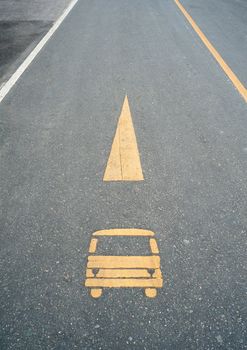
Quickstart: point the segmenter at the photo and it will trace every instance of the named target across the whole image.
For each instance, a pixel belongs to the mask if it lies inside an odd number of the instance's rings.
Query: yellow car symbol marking
[[[110,230],[102,230],[94,233],[90,243],[89,250],[90,255],[88,257],[85,286],[90,288],[92,298],[99,298],[102,294],[102,288],[144,288],[146,296],[152,298],[156,297],[157,293],[157,288],[162,288],[163,284],[162,274],[160,268],[160,260],[157,242],[152,231],[140,229],[114,229]],[[151,253],[150,255],[140,256],[106,255],[93,255],[96,253],[98,240],[105,236],[113,236],[150,237],[149,242]]]

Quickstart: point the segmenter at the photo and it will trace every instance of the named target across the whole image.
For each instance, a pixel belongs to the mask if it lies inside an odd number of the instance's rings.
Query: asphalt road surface
[[[64,9],[69,3],[69,0],[16,0],[0,0],[0,86],[6,82],[20,64],[34,48],[42,37],[50,28],[54,22]]]
[[[247,349],[246,295],[247,172],[247,109],[245,101],[189,24],[175,3],[169,0],[124,0],[88,1],[80,0],[72,11],[0,105],[0,240],[1,309],[0,318],[0,349],[43,349],[159,349],[238,349]],[[163,284],[155,298],[147,298],[142,288],[105,288],[99,300],[92,298],[85,284],[87,259],[91,237],[95,231],[114,228],[139,228],[153,231],[158,242]],[[208,2],[185,0],[183,4],[241,81],[246,84],[246,35],[246,1],[230,1]],[[144,181],[102,181],[124,99],[127,94],[139,152]],[[138,240],[127,249],[138,255],[145,254],[145,248]],[[120,240],[113,249],[115,255],[122,255]]]

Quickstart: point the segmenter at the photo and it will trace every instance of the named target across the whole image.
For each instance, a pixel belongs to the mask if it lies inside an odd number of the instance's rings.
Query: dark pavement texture
[[[246,349],[246,244],[247,222],[246,208],[247,186],[246,180],[247,160],[247,106],[193,31],[172,1],[165,0],[87,1],[81,0],[0,106],[0,169],[1,231],[0,256],[1,294],[0,341],[1,349],[189,349]],[[100,300],[93,300],[83,285],[89,240],[94,230],[127,227],[150,229],[156,233],[159,244],[164,284],[155,300],[145,298],[143,291],[138,289],[123,289],[105,290]],[[127,92],[140,151],[145,181],[137,183],[104,183],[102,179],[122,103]]]
[[[10,77],[10,76],[22,62],[37,44],[44,34],[48,31],[52,24],[52,22],[34,21],[0,21],[0,83],[2,83]]]
[[[49,0],[17,0],[0,0],[0,86],[4,84],[33,49],[50,28],[69,2],[69,0],[53,0],[52,2]]]

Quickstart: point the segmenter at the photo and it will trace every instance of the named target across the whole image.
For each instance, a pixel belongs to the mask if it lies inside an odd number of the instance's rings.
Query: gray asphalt
[[[9,349],[243,349],[247,348],[246,311],[246,243],[247,221],[246,209],[247,189],[246,177],[247,163],[247,106],[242,98],[189,26],[173,2],[166,0],[87,1],[81,0],[32,64],[0,105],[0,177],[1,223],[0,266],[1,284],[0,349]],[[138,289],[107,289],[99,300],[92,299],[83,284],[90,239],[94,230],[127,227],[150,229],[156,233],[159,245],[164,285],[154,300],[145,298],[143,291]],[[134,183],[104,183],[102,179],[124,97],[127,92],[140,152],[145,181]]]
[[[69,4],[70,0],[31,0],[7,0],[9,1],[0,0],[0,86],[6,82],[22,62],[34,48],[40,40],[47,32],[51,27],[54,22],[61,14],[65,7]]]
[[[247,86],[247,71],[246,67],[247,47],[247,28],[246,24],[247,18],[247,1],[243,0],[220,0],[216,1],[210,0],[205,1],[201,0],[196,1],[192,0],[181,0],[182,3],[190,14],[206,35],[209,40],[211,41],[244,85]]]

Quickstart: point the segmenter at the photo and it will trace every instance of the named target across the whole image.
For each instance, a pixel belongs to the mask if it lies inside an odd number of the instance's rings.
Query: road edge
[[[45,35],[38,43],[35,47],[27,57],[20,65],[7,81],[6,81],[0,89],[0,104],[6,96],[22,75],[38,54],[46,44],[56,31],[71,11],[77,3],[80,0],[72,0],[68,6],[63,12],[61,16],[57,19],[49,30]]]

